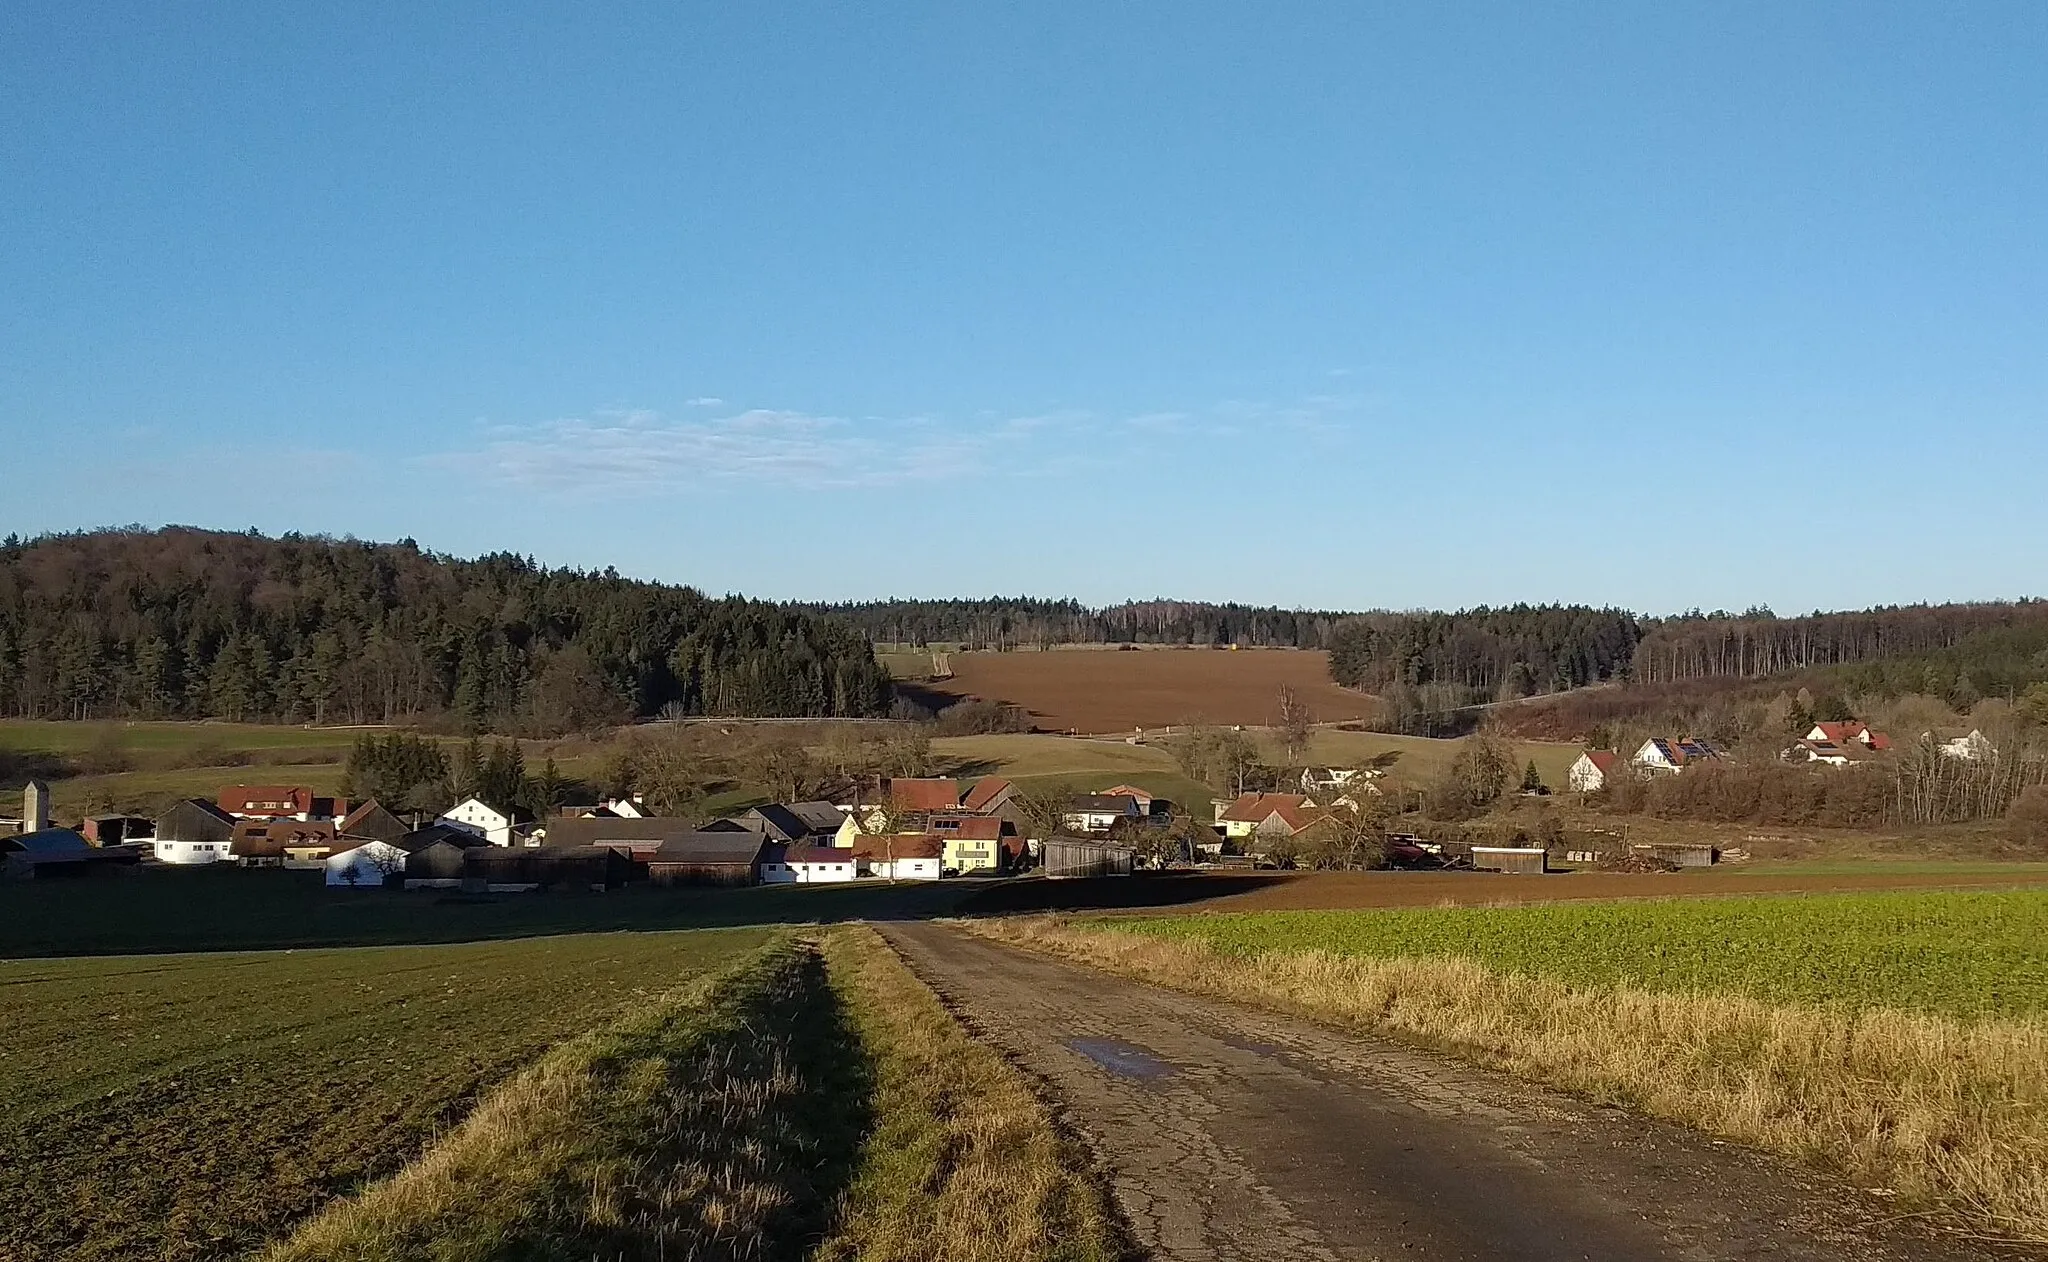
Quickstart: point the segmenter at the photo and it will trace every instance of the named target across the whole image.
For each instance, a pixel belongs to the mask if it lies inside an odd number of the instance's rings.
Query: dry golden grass
[[[1269,1007],[1422,1043],[1597,1099],[1624,1104],[1716,1134],[1840,1170],[1863,1186],[1892,1188],[1904,1203],[1955,1214],[1984,1234],[2034,1242],[2048,1241],[2048,1025],[2038,1020],[1965,1021],[1890,1010],[1849,1011],[1785,1006],[1724,994],[1661,994],[1623,988],[1581,988],[1489,969],[1461,958],[1370,960],[1309,951],[1231,958],[1200,944],[1077,928],[1054,917],[966,922],[970,931],[1155,983]]]
[[[1104,1195],[1081,1171],[1085,1163],[1054,1132],[1043,1108],[1015,1069],[968,1035],[925,986],[912,977],[874,930],[861,927],[836,931],[826,942],[825,953],[835,987],[841,992],[873,1066],[875,1128],[864,1145],[861,1165],[844,1201],[840,1227],[815,1257],[823,1262],[907,1262],[935,1258],[955,1262],[1079,1262],[1123,1256]]]
[[[415,1164],[308,1222],[291,1239],[262,1255],[270,1262],[467,1262],[518,1257],[748,1259],[792,1256],[792,1243],[818,1238],[866,1120],[862,1063],[813,951],[785,941],[719,977],[668,996],[619,1025],[563,1044],[495,1094]]]

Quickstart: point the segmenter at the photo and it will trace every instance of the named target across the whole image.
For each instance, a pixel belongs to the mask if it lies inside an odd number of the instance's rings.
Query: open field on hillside
[[[933,743],[934,753],[954,765],[970,771],[1001,774],[1013,778],[1086,782],[1128,779],[1182,802],[1205,803],[1210,791],[1204,788],[1195,797],[1184,797],[1144,777],[1177,778],[1184,793],[1189,785],[1163,742],[1156,738],[1138,746],[1113,738],[1093,739],[1034,733],[937,738]],[[1391,780],[1416,786],[1439,774],[1456,756],[1461,741],[1375,733],[1326,730],[1315,733],[1308,752],[1308,762],[1341,766],[1374,766],[1384,769]],[[1566,770],[1579,754],[1579,747],[1546,742],[1521,742],[1514,745],[1518,762],[1535,761],[1547,784],[1563,785]],[[1267,757],[1276,762],[1280,759],[1266,734],[1252,734],[1268,746]]]
[[[1168,986],[1305,1015],[1342,1027],[1404,1038],[1607,1102],[1619,1103],[1840,1171],[1861,1186],[1886,1188],[1906,1214],[1938,1216],[1981,1238],[2048,1243],[2048,901],[2048,890],[1990,894],[1884,894],[1717,901],[1676,900],[1533,908],[1083,919],[1032,917],[966,922],[974,932]]]
[[[362,732],[387,730],[375,727],[314,727],[305,725],[233,723],[222,721],[65,721],[0,719],[0,750],[42,750],[62,754],[81,754],[109,744],[135,754],[177,753],[208,749],[256,751],[310,749],[346,749]]]
[[[932,692],[955,698],[974,697],[1022,706],[1041,730],[1109,733],[1192,722],[1263,726],[1276,722],[1278,690],[1284,685],[1293,687],[1322,723],[1367,718],[1376,711],[1374,699],[1338,687],[1329,680],[1327,653],[1313,650],[1243,650],[1177,649],[1127,652],[1088,650],[956,653],[950,657],[954,678],[921,685]]]
[[[0,962],[6,1019],[0,1029],[0,1204],[0,1258],[223,1258],[244,1255],[337,1194],[401,1167],[493,1085],[550,1047],[763,942],[764,932],[613,935],[428,948]]]

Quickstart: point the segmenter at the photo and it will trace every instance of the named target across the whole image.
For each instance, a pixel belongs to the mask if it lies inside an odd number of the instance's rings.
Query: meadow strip
[[[1862,1185],[1891,1188],[1905,1205],[1955,1213],[1987,1235],[2048,1242],[2048,1024],[2037,1018],[1964,1019],[1890,1009],[1780,1004],[1737,994],[1648,991],[1624,985],[1579,985],[1491,968],[1467,958],[1363,958],[1314,949],[1231,954],[1199,936],[1164,937],[1039,918],[962,922],[968,931],[1166,986],[1287,1011],[1337,1025],[1414,1041],[1603,1101],[1622,1104],[1740,1141],[1839,1169]]]
[[[1125,1256],[1105,1193],[1085,1176],[1086,1159],[1062,1140],[1018,1071],[968,1034],[871,928],[857,927],[835,931],[824,944],[830,972],[873,1063],[874,1123],[844,1201],[837,1230],[815,1256],[821,1262],[901,1262],[937,1258],[958,1262],[1086,1262]]]
[[[458,1128],[411,1167],[317,1217],[263,1256],[269,1262],[464,1262],[489,1258],[722,1259],[798,1258],[819,1237],[867,1120],[865,1065],[813,949],[785,940],[719,977],[666,996],[610,1028],[570,1041],[493,1094]]]

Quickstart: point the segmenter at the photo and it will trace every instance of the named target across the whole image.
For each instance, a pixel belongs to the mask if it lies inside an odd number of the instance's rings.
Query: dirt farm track
[[[1278,693],[1283,684],[1294,688],[1322,723],[1364,718],[1374,711],[1372,698],[1335,686],[1328,677],[1328,654],[1316,650],[1254,649],[1238,651],[1204,649],[1077,650],[954,653],[949,657],[954,678],[915,686],[935,693],[1005,702],[1026,708],[1039,730],[1113,733],[1196,721],[1261,727],[1275,723]]]

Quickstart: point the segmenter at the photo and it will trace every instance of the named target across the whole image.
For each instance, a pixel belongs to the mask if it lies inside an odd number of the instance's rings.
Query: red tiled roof
[[[825,846],[788,846],[784,853],[784,862],[788,864],[851,864],[854,860],[854,850]]]
[[[330,821],[299,822],[294,820],[274,821],[245,820],[236,823],[231,840],[231,853],[244,858],[280,858],[287,848],[308,847],[333,847],[336,842],[334,826]]]
[[[1831,743],[1839,745],[1858,738],[1867,727],[1862,723],[1852,720],[1843,722],[1821,722],[1814,725],[1821,731],[1824,739]]]
[[[301,786],[258,785],[254,786],[240,785],[221,790],[218,801],[220,808],[232,814],[260,814],[291,815],[309,812],[313,796],[311,789]]]
[[[1601,750],[1586,751],[1584,756],[1599,770],[1603,773],[1611,771],[1619,760],[1620,756],[1617,751]]]
[[[1096,796],[1119,796],[1133,798],[1143,807],[1154,801],[1154,795],[1138,787],[1126,784],[1120,784],[1096,791]]]
[[[1881,751],[1890,749],[1892,745],[1891,738],[1886,734],[1873,731],[1865,731],[1870,747],[1874,750]]]
[[[1009,780],[992,776],[985,776],[975,782],[960,805],[964,809],[971,812],[979,812],[987,809],[998,798],[1013,787]]]
[[[890,781],[889,787],[892,804],[899,809],[913,811],[949,811],[959,808],[961,796],[959,782],[953,779],[897,778]]]
[[[1304,795],[1247,793],[1234,800],[1221,816],[1222,821],[1250,823],[1261,822],[1273,815],[1281,806],[1286,805],[1298,810],[1308,805],[1308,800]]]
[[[942,858],[945,838],[931,834],[899,834],[892,837],[863,837],[851,851],[857,857],[865,860],[916,859]]]

